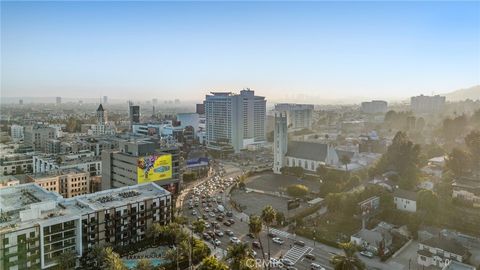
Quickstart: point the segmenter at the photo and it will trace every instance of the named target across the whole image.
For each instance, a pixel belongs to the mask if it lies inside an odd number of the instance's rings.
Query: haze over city
[[[1,97],[33,97],[96,98],[105,95],[111,98],[146,100],[167,96],[184,100],[202,100],[209,91],[238,91],[249,86],[270,101],[311,100],[318,102],[356,102],[365,98],[379,98],[398,101],[419,94],[440,94],[480,84],[480,5],[478,1],[466,2],[264,2],[69,2],[1,2],[1,20]]]

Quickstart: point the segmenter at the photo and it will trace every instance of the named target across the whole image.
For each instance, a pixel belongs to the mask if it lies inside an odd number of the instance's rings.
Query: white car
[[[292,266],[294,265],[293,261],[289,260],[291,259],[284,258],[280,260],[282,261],[281,262],[286,266]]]
[[[230,239],[231,243],[235,244],[239,244],[242,242],[236,237],[231,237]]]
[[[281,245],[284,244],[284,240],[278,237],[276,237],[272,239],[273,242]]]
[[[214,245],[217,246],[221,245],[221,241],[217,239],[214,240]]]
[[[209,216],[214,217],[215,217],[215,213],[213,212],[209,212]]]

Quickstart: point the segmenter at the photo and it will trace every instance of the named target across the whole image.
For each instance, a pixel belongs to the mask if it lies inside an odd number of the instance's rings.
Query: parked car
[[[214,245],[217,246],[221,245],[221,241],[217,239],[214,240]]]
[[[229,217],[233,217],[233,215],[232,211],[227,211],[226,216]]]
[[[374,254],[372,252],[368,251],[361,251],[360,253],[361,255],[369,258],[373,258],[374,256]]]
[[[225,226],[231,226],[230,222],[226,221],[223,223]]]
[[[270,232],[268,234],[269,237],[274,238],[278,236],[274,233]]]
[[[227,234],[228,236],[232,236],[235,234],[230,230],[225,230],[225,234]]]
[[[216,230],[215,233],[217,236],[222,237],[224,234],[222,231],[218,230]]]
[[[235,222],[235,220],[233,219],[228,219],[228,221],[230,224],[234,224]]]
[[[311,254],[306,254],[303,256],[307,259],[311,260],[315,260],[316,259],[315,255]]]
[[[253,239],[256,237],[251,233],[248,233],[247,236]]]

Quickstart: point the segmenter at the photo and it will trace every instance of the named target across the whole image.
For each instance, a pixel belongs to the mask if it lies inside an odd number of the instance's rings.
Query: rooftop
[[[476,267],[462,263],[458,262],[454,260],[451,260],[449,264],[445,266],[442,270],[476,270]]]
[[[394,192],[394,197],[397,197],[407,199],[412,201],[416,201],[417,199],[417,193],[410,191],[402,189],[396,189]]]
[[[0,189],[0,232],[22,228],[30,227],[40,223],[49,223],[59,219],[63,222],[77,218],[81,215],[103,209],[115,207],[160,196],[168,196],[170,193],[154,183],[147,183],[139,185],[130,186],[79,196],[73,198],[65,199],[56,193],[48,191],[34,183],[29,183]]]

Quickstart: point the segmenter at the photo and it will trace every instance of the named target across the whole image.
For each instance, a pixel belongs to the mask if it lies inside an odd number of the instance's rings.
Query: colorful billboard
[[[146,156],[138,159],[137,164],[137,180],[138,184],[156,181],[170,179],[172,176],[172,158],[170,154],[163,155],[156,155]]]

